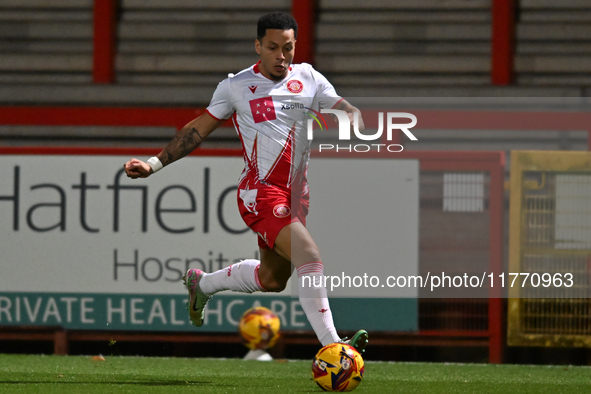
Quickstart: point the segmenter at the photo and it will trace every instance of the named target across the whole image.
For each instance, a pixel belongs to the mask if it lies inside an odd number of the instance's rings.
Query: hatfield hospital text
[[[58,229],[62,232],[66,232],[67,195],[66,190],[69,188],[53,183],[34,184],[30,188],[31,192],[42,189],[51,190],[56,193],[58,201],[47,201],[35,204],[29,207],[26,212],[26,223],[29,229],[35,232],[45,232]],[[164,215],[177,214],[185,215],[197,213],[197,204],[195,195],[191,189],[184,185],[169,185],[158,192],[154,207],[154,217],[158,226],[165,232],[178,234],[196,231],[195,225],[181,228],[175,228],[168,224]],[[122,192],[140,192],[126,195],[125,200],[134,199],[134,204],[139,203],[141,210],[141,231],[145,233],[148,229],[148,186],[144,184],[134,186],[121,184],[121,177],[125,170],[119,170],[115,175],[113,184],[104,186],[107,190],[112,190],[112,232],[120,232],[120,209],[122,198]],[[79,190],[79,223],[80,229],[88,233],[98,233],[107,229],[96,228],[89,224],[86,215],[87,211],[92,209],[87,207],[88,196],[92,191],[101,189],[101,184],[90,184],[87,179],[87,172],[81,172],[79,183],[69,186],[74,190]],[[12,195],[0,195],[0,202],[12,203],[12,226],[14,231],[19,231],[21,227],[21,183],[20,166],[14,166]],[[231,186],[222,191],[217,200],[217,220],[221,228],[226,232],[232,234],[241,234],[249,231],[247,227],[236,229],[229,226],[225,220],[224,205],[226,198],[234,199],[237,186]],[[210,189],[209,168],[204,169],[203,199],[202,208],[203,212],[202,233],[208,233],[210,226]],[[163,207],[165,196],[172,192],[186,196],[188,203],[187,207]],[[38,210],[40,217],[49,210],[56,212],[55,221],[48,225],[36,225],[34,218]]]
[[[210,245],[196,256],[190,252],[196,248],[188,247],[189,256],[162,256],[152,252],[142,252],[136,247],[130,247],[129,240],[145,233],[166,234],[170,237],[198,234],[200,239],[222,233],[231,236],[238,236],[250,231],[245,225],[229,218],[237,215],[235,204],[237,186],[220,183],[210,175],[210,167],[204,167],[197,185],[190,181],[158,187],[148,183],[132,183],[125,178],[123,170],[117,170],[107,184],[100,184],[92,174],[82,171],[70,180],[35,182],[28,179],[28,172],[18,164],[4,170],[5,174],[0,192],[0,215],[3,231],[13,235],[54,233],[63,234],[70,240],[73,235],[84,242],[96,242],[98,237],[111,240],[115,234],[123,234],[124,241],[103,256],[112,256],[112,277],[114,281],[178,282],[189,267],[196,267],[211,272],[247,258],[259,258],[257,251],[244,250],[244,255],[229,256],[227,250],[218,250]]]

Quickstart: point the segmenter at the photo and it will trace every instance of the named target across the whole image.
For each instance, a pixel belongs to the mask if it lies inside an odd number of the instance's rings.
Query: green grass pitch
[[[0,355],[0,392],[15,393],[213,393],[322,393],[311,378],[311,361],[292,361],[278,360],[270,362],[246,361],[230,359],[119,357],[105,357],[107,361],[94,361],[91,357],[69,356]],[[591,392],[591,367],[464,364],[368,362],[364,381],[354,392],[361,393],[518,393],[580,393]]]

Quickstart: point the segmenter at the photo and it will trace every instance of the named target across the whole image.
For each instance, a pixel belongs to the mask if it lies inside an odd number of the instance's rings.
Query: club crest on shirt
[[[273,214],[278,218],[284,218],[290,215],[291,211],[289,206],[285,204],[277,204],[273,209]]]
[[[298,80],[296,80],[294,79],[287,82],[287,88],[290,92],[295,93],[301,93],[303,89],[303,83]]]

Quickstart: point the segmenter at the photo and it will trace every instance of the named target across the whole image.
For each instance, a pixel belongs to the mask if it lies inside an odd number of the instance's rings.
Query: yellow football
[[[247,310],[243,315],[239,324],[239,330],[246,346],[253,350],[264,350],[273,346],[279,338],[280,320],[272,311],[264,307],[257,307]]]

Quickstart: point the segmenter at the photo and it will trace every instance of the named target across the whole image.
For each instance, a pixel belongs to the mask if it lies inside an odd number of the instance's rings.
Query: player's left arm
[[[361,111],[357,108],[351,104],[345,99],[343,97],[333,108],[347,112],[352,127],[353,123],[355,114],[357,114],[358,118],[358,123],[359,131],[361,132],[365,129],[364,124],[362,117]]]
[[[206,112],[190,122],[177,132],[173,138],[163,150],[156,156],[162,165],[166,166],[186,156],[198,147],[204,140],[211,133],[225,122],[214,117]],[[152,167],[147,163],[134,158],[126,162],[123,166],[128,177],[133,179],[138,178],[145,178],[153,174]]]

